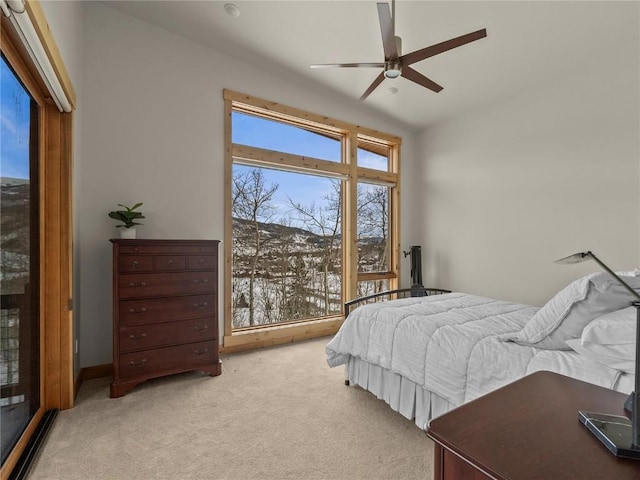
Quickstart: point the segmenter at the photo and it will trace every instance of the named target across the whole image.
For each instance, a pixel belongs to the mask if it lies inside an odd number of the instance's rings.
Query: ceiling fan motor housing
[[[401,64],[399,60],[394,60],[396,61],[391,61],[385,62],[384,73],[385,78],[393,79],[398,77],[402,74]]]

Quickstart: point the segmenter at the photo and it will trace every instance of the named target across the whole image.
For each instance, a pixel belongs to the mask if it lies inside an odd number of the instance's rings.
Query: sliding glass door
[[[3,464],[33,418],[41,407],[40,327],[39,310],[40,301],[39,262],[40,241],[39,237],[38,124],[38,106],[3,55],[0,70],[0,290],[1,303],[0,324],[0,423],[1,455]]]

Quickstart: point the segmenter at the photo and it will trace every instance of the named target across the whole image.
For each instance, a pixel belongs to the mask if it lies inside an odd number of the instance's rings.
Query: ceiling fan
[[[401,38],[395,35],[395,0],[392,0],[393,17],[390,12],[388,2],[377,3],[377,6],[384,51],[384,62],[374,63],[313,64],[310,68],[329,68],[333,67],[346,68],[384,68],[360,98],[361,101],[367,98],[385,78],[393,79],[401,76],[437,93],[444,88],[409,66],[425,59],[480,39],[486,37],[486,28],[442,42],[404,55],[401,54]]]

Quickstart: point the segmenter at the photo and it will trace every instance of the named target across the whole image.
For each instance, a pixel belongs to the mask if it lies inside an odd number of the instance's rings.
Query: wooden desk
[[[426,434],[435,441],[434,480],[484,480],[489,479],[508,480],[595,479],[640,480],[640,461],[616,458],[578,421],[578,410],[624,415],[623,406],[626,395],[550,372],[537,372],[458,408],[432,421]]]

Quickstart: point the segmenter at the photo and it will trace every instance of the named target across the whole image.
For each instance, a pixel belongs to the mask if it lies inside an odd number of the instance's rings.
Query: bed
[[[347,384],[364,388],[386,402],[392,408],[424,429],[432,418],[536,371],[547,370],[629,394],[634,385],[635,325],[636,308],[630,307],[630,294],[605,272],[581,277],[559,292],[541,308],[459,292],[430,289],[410,292],[418,295],[358,306],[359,300],[349,302],[345,322],[326,347],[327,362],[331,368],[344,365]],[[616,272],[628,283],[640,291],[640,271]]]

